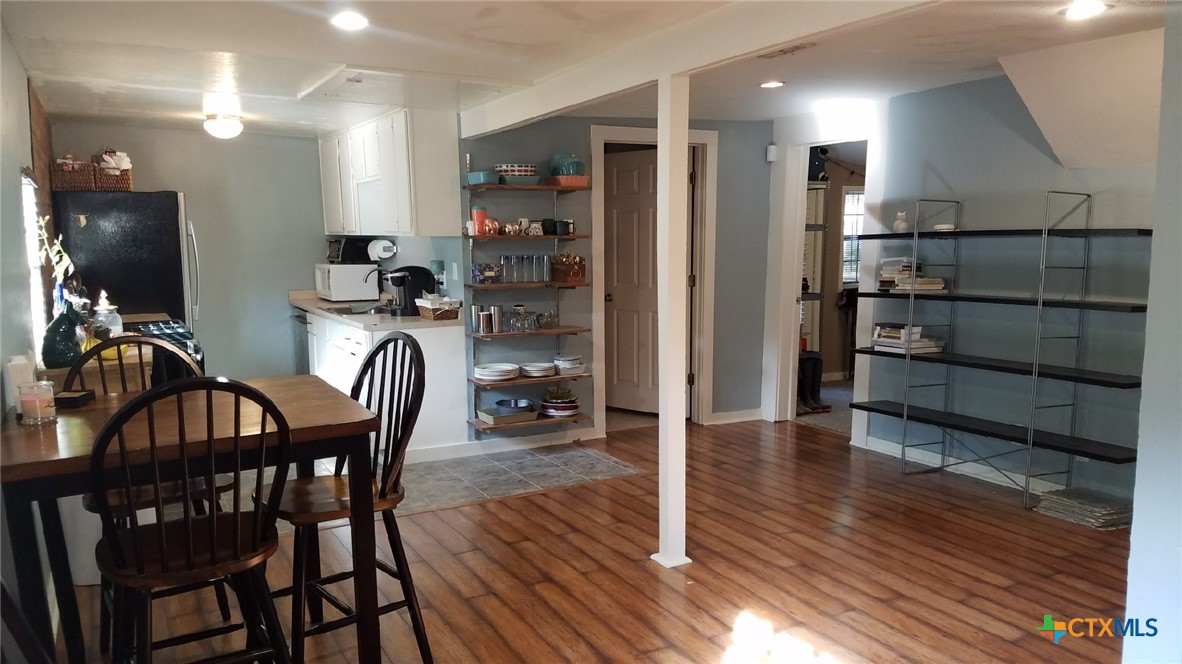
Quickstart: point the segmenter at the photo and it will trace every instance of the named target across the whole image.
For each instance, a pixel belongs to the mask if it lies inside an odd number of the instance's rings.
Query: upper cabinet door
[[[342,216],[341,226],[343,234],[358,234],[358,227],[356,218],[355,197],[355,189],[351,172],[351,147],[349,138],[347,134],[342,134],[337,137],[338,155],[338,167],[340,171],[340,184]]]
[[[413,196],[413,181],[415,176],[411,166],[409,138],[408,115],[407,111],[401,110],[382,120],[379,133],[379,144],[382,148],[383,162],[386,166],[385,182],[386,208],[390,213],[395,234],[412,235],[416,233],[415,203]]]
[[[324,214],[324,228],[326,234],[341,234],[345,232],[342,196],[342,177],[339,158],[338,137],[334,136],[324,137],[319,141],[323,204]]]
[[[357,181],[381,176],[381,163],[379,145],[379,128],[381,120],[368,123],[349,132],[350,145],[352,152],[351,158],[352,178]]]

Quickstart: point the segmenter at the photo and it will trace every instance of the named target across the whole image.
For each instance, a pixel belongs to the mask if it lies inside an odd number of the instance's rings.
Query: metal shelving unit
[[[467,336],[473,340],[469,366],[469,371],[479,363],[481,343],[508,340],[550,337],[554,339],[554,349],[556,354],[562,350],[562,341],[566,336],[591,333],[591,328],[563,325],[526,332],[481,333],[471,331],[470,322]],[[469,270],[474,262],[473,253],[476,246],[485,244],[511,246],[515,243],[523,243],[536,246],[540,243],[551,242],[554,255],[559,253],[561,245],[577,240],[592,239],[590,234],[552,235],[533,236],[519,234],[466,236],[465,260]],[[481,284],[466,283],[465,287],[473,298],[481,292],[554,290],[554,313],[561,319],[561,292],[590,287],[590,282],[576,283],[546,281],[536,282]],[[537,420],[504,424],[490,424],[473,416],[467,420],[478,439],[486,434],[544,427],[561,427],[571,424],[591,421],[592,417],[584,412],[574,416],[561,418],[539,415]],[[559,383],[591,378],[591,373],[570,375],[558,375],[546,377],[523,377],[501,381],[489,381],[469,376],[468,381],[471,386],[474,410],[481,409],[481,393],[486,390],[498,390],[517,387]],[[590,190],[590,187],[579,187],[544,185],[489,185],[465,185],[467,204],[471,208],[473,194],[483,192],[547,192],[553,195],[553,218],[558,219],[558,197],[563,194]]]
[[[926,198],[917,202],[913,232],[860,235],[861,240],[911,240],[912,260],[919,267],[919,240],[953,241],[952,260],[946,264],[924,264],[924,268],[952,269],[949,294],[924,294],[913,289],[906,293],[859,293],[859,298],[908,300],[907,329],[916,323],[916,302],[941,301],[948,303],[947,323],[923,324],[924,329],[946,328],[945,352],[913,354],[908,346],[902,354],[860,347],[857,354],[896,359],[905,362],[903,401],[870,401],[850,404],[850,408],[901,419],[901,472],[931,472],[966,463],[984,462],[1023,491],[1023,504],[1029,508],[1031,479],[1046,476],[1063,476],[1065,485],[1071,487],[1076,456],[1116,464],[1133,463],[1137,450],[1077,436],[1079,384],[1126,390],[1139,389],[1142,381],[1136,376],[1088,370],[1080,367],[1089,311],[1140,313],[1147,311],[1144,303],[1098,301],[1089,299],[1091,242],[1098,237],[1151,237],[1151,229],[1093,229],[1092,196],[1087,193],[1048,191],[1041,229],[961,230],[961,202]],[[1039,281],[1036,294],[1030,298],[956,293],[959,273],[959,239],[1005,237],[1041,239]],[[1034,307],[1034,346],[1032,362],[1019,362],[956,352],[954,335],[957,303],[982,303]],[[952,367],[1030,376],[1030,402],[1025,426],[993,421],[952,412],[950,385]],[[1083,241],[1080,263],[1059,265],[1048,263],[1048,238],[1071,238]],[[920,231],[923,212],[933,204],[953,210],[956,231]],[[1044,313],[1054,308],[1075,311],[1074,333],[1044,335]],[[1076,291],[1070,299],[1047,298],[1047,275],[1055,270],[1076,275]],[[980,454],[956,433],[969,433],[1018,444],[1022,447],[991,454]],[[907,450],[940,445],[940,465],[917,471],[908,471]],[[1033,449],[1051,450],[1068,455],[1063,470],[1033,473]],[[1071,385],[1069,400],[1055,403],[1040,403],[1040,378],[1066,382]],[[1070,410],[1069,431],[1062,433],[1039,429],[1039,414],[1050,409]],[[911,385],[912,362],[944,365],[944,381]],[[1071,344],[1072,366],[1045,365],[1041,360],[1045,343]],[[994,458],[1026,452],[1025,468],[1021,484],[992,463]],[[938,426],[942,432],[941,441],[908,442],[909,422]],[[942,388],[945,402],[942,410],[915,406],[912,391]],[[1052,219],[1052,201],[1063,198],[1075,204],[1057,220]],[[973,457],[949,462],[949,447],[956,442]],[[1057,224],[1078,215],[1084,216],[1082,228],[1059,228]]]

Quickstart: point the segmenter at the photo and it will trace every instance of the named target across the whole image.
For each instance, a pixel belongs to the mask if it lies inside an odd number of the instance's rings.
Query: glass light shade
[[[243,131],[243,124],[240,118],[236,116],[220,115],[208,115],[203,125],[205,130],[211,135],[220,139],[230,139],[238,136]]]
[[[1065,11],[1066,18],[1074,21],[1085,20],[1096,16],[1108,10],[1111,7],[1100,0],[1075,0]]]
[[[364,29],[368,24],[368,19],[359,13],[352,11],[343,11],[332,17],[331,22],[337,28],[348,31],[354,31]]]

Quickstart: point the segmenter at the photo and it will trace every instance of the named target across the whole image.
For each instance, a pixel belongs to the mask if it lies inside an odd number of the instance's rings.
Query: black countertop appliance
[[[386,277],[395,290],[393,300],[391,304],[391,314],[399,316],[418,316],[419,314],[415,299],[423,297],[424,293],[429,294],[435,294],[435,277],[429,269],[421,266],[406,266],[391,270]]]

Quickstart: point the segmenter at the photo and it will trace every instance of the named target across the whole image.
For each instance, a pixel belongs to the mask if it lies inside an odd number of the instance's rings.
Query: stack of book
[[[896,277],[894,284],[889,291],[893,293],[905,293],[913,290],[927,294],[947,294],[945,280],[941,277],[926,277],[919,274],[912,275],[901,275]]]
[[[909,278],[918,271],[911,256],[903,257],[883,258],[881,262],[878,291],[888,292],[896,288],[896,280],[901,277]],[[918,268],[922,270],[922,265]]]
[[[1071,488],[1048,492],[1042,496],[1036,510],[1053,516],[1101,530],[1108,530],[1127,527],[1131,523],[1132,505],[1130,501],[1087,489]]]
[[[938,339],[922,336],[922,327],[897,323],[884,322],[875,324],[872,340],[874,350],[895,353],[906,353],[909,348],[911,353],[929,353],[942,352],[945,343]]]

